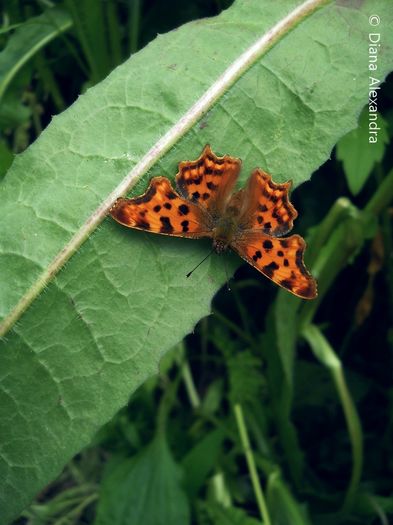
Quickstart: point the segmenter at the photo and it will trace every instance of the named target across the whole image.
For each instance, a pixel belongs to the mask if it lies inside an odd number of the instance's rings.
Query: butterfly
[[[221,253],[230,248],[236,252],[247,262],[267,277],[296,296],[310,300],[317,296],[316,282],[304,265],[303,256],[306,245],[302,237],[295,235],[284,237],[292,228],[297,212],[289,200],[290,182],[279,184],[273,182],[270,175],[258,168],[253,171],[245,188],[233,192],[241,167],[241,160],[227,155],[218,158],[207,144],[198,160],[180,162],[176,180],[176,190],[167,177],[160,176],[152,178],[146,192],[140,196],[132,198],[119,198],[110,211],[111,216],[119,223],[128,227],[155,233],[188,238],[211,237],[215,252]]]

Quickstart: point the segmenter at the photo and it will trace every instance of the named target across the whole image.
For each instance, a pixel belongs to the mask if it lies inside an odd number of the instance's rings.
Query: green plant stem
[[[201,403],[199,396],[194,383],[189,364],[187,360],[185,359],[182,365],[182,375],[185,386],[191,405],[193,409],[197,409],[200,407]]]
[[[349,511],[360,482],[363,463],[363,439],[361,426],[359,417],[345,381],[341,362],[327,340],[316,325],[309,324],[303,330],[302,334],[309,344],[315,356],[329,371],[335,384],[338,395],[343,409],[352,449],[352,469],[350,481],[347,488],[342,508],[343,513]]]
[[[141,11],[141,0],[129,0],[131,4],[130,8],[129,21],[129,48],[130,54],[134,53],[138,50],[139,40],[140,23]]]
[[[300,329],[311,322],[324,295],[338,274],[348,261],[361,247],[365,240],[363,221],[367,221],[368,216],[380,214],[388,205],[393,198],[393,170],[391,170],[376,191],[362,212],[345,199],[339,199],[333,206],[326,218],[316,230],[310,243],[311,261],[314,257],[312,272],[319,280],[319,294],[317,299],[301,305],[299,315],[299,325]],[[318,241],[320,235],[323,242]],[[316,256],[319,251],[319,257]]]
[[[248,312],[243,303],[239,294],[237,285],[235,282],[231,289],[235,300],[236,305],[240,314],[242,325],[248,338],[252,339],[250,324],[250,317]]]
[[[314,264],[321,250],[330,237],[332,232],[336,229],[338,224],[349,215],[353,206],[349,199],[343,197],[336,200],[321,223],[314,230],[310,241],[309,241],[306,253],[307,259],[307,263],[311,266]]]
[[[165,433],[166,424],[168,417],[176,398],[176,393],[180,383],[182,377],[181,368],[173,381],[168,382],[165,389],[158,408],[157,417],[157,426],[156,424],[157,433]]]
[[[40,119],[40,116],[42,112],[42,106],[38,102],[35,93],[26,92],[24,96],[24,100],[27,106],[30,108],[34,130],[36,137],[40,135],[42,131],[42,127]]]
[[[246,333],[234,323],[227,318],[218,311],[219,310],[214,309],[212,314],[230,329],[246,342],[251,345],[253,344],[253,339]]]
[[[82,25],[78,10],[75,4],[74,0],[65,0],[65,5],[72,17],[75,30],[78,36],[79,41],[82,48],[88,64],[90,68],[90,76],[98,79],[98,72],[96,71],[94,59],[91,52],[89,43],[86,34]]]
[[[241,405],[237,403],[234,407],[235,416],[242,444],[246,458],[249,471],[255,495],[260,512],[264,525],[272,525],[264,496],[257,471],[252,450],[250,444],[247,430],[244,419]]]
[[[381,194],[381,199],[376,198],[379,191],[383,194],[390,200],[393,190],[392,176],[393,170],[391,170],[385,178],[381,163],[378,163],[375,170],[375,178],[381,189],[377,191],[373,198],[368,204],[372,210],[375,206],[378,209],[383,196]],[[388,209],[383,209],[381,216],[380,226],[383,242],[384,254],[393,254],[393,230],[390,212]],[[384,256],[384,260],[386,280],[389,288],[389,291],[387,295],[389,302],[389,312],[391,324],[393,327],[393,258]]]
[[[365,212],[377,215],[384,209],[386,208],[393,199],[393,168],[384,179],[364,209]]]
[[[120,32],[120,24],[118,19],[117,10],[117,4],[115,0],[111,0],[107,2],[106,9],[107,18],[108,34],[110,52],[111,66],[114,67],[121,63],[122,59],[121,49]]]
[[[68,514],[53,522],[53,525],[67,525],[71,522],[80,517],[80,516],[84,509],[97,500],[98,500],[98,494],[96,493],[87,497],[77,506],[68,513]]]
[[[44,85],[45,89],[51,97],[58,112],[62,112],[66,109],[66,105],[51,69],[47,64],[43,50],[36,55],[35,60],[35,65],[37,69],[38,74],[42,81]]]

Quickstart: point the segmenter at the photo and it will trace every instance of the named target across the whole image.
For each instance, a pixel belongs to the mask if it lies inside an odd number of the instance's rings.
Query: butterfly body
[[[232,243],[234,238],[239,234],[239,227],[236,222],[233,218],[225,214],[218,219],[216,225],[214,226],[212,231],[213,235],[213,247],[217,253],[221,253],[227,250]]]
[[[221,253],[231,248],[250,264],[270,279],[299,297],[310,299],[316,297],[316,283],[303,264],[304,240],[299,236],[281,237],[291,230],[297,213],[287,197],[291,183],[277,184],[272,182],[270,175],[259,169],[253,171],[246,187],[234,193],[233,189],[239,174],[241,163],[240,159],[228,156],[217,157],[207,144],[198,160],[180,163],[176,181],[176,190],[165,176],[151,179],[149,187],[143,195],[129,199],[121,198],[117,200],[110,213],[117,222],[129,227],[161,234],[193,238],[210,237],[215,251]]]

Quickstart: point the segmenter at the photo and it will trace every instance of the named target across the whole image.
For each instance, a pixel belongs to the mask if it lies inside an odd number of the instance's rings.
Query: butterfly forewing
[[[213,153],[209,145],[204,148],[201,156],[195,161],[188,161],[179,163],[179,171],[176,177],[176,184],[181,196],[192,201],[202,208],[207,210],[213,217],[223,214],[227,203],[237,179],[240,169],[241,163],[240,159],[228,156],[218,157]]]
[[[245,190],[241,190],[243,199],[240,222],[244,224],[247,229],[255,229],[274,236],[280,236],[285,234],[293,228],[293,221],[297,216],[297,212],[290,202],[288,193],[291,185],[291,181],[281,184],[274,183],[269,175],[261,169],[255,169],[252,173]]]
[[[129,199],[121,198],[117,200],[110,213],[116,221],[126,226],[156,233],[188,237],[202,237],[211,235],[211,226],[208,222],[208,216],[197,205],[182,198],[173,188],[169,180],[164,177],[156,177],[151,180],[148,190],[141,196]]]

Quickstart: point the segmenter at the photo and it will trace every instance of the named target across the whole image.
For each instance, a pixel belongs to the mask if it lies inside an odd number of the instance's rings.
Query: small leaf
[[[183,460],[182,464],[185,474],[185,479],[184,483],[190,497],[195,497],[198,491],[201,487],[207,476],[216,464],[225,435],[222,429],[215,429],[207,435],[190,450]]]
[[[274,472],[269,476],[267,488],[267,498],[269,510],[271,514],[274,525],[311,525],[306,508],[300,505],[293,496],[282,479],[280,473]]]
[[[209,523],[216,525],[261,525],[260,521],[249,516],[247,514],[243,509],[234,507],[224,507],[219,504],[211,502],[201,506],[202,510],[206,512],[209,517],[211,521]]]
[[[358,127],[354,130],[350,132],[339,141],[337,145],[337,158],[343,162],[344,170],[350,190],[353,195],[357,195],[363,187],[372,171],[376,163],[381,161],[383,157],[386,145],[389,141],[386,122],[380,114],[376,113],[371,114],[377,116],[376,120],[370,120],[369,113],[365,108],[360,117]],[[376,137],[377,142],[369,142],[369,137]],[[376,132],[377,134],[370,135],[370,130]]]
[[[100,496],[95,525],[187,525],[190,520],[188,502],[181,486],[181,480],[180,469],[173,459],[169,450],[164,436],[158,435],[150,445],[133,458],[118,460],[116,465],[108,468],[108,473],[102,481]]]

